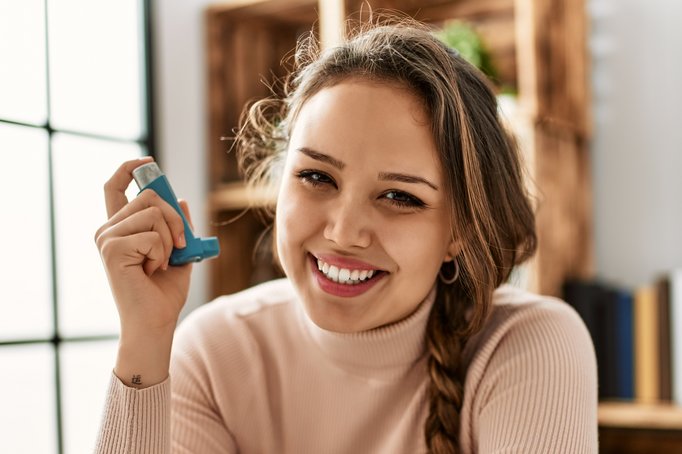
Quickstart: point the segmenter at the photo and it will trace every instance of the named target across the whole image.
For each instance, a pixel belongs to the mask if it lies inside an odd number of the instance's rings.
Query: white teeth
[[[339,273],[339,269],[335,266],[333,266],[333,265],[329,267],[329,272],[325,273],[332,281],[337,282],[338,282]]]
[[[319,270],[329,279],[335,282],[350,285],[357,284],[365,280],[370,278],[376,274],[376,270],[357,270],[359,269],[352,270],[344,268],[340,268],[336,266],[328,264],[317,258],[317,265]]]
[[[351,271],[347,269],[341,269],[339,272],[338,279],[340,282],[344,282],[344,283],[349,280],[351,273]]]

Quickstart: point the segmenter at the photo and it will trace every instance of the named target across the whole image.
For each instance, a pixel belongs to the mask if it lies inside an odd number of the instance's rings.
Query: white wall
[[[207,153],[205,145],[207,128],[206,109],[203,11],[210,0],[165,0],[152,2],[153,40],[154,49],[156,113],[158,157],[178,196],[187,200],[190,206],[195,232],[200,236],[206,236],[208,231],[207,192],[208,188]],[[208,269],[206,263],[194,264],[190,294],[184,313],[207,301],[208,292]]]
[[[595,133],[592,147],[596,267],[599,275],[622,285],[633,287],[649,282],[659,273],[675,267],[682,267],[682,26],[682,1],[676,0],[591,0],[593,69]]]

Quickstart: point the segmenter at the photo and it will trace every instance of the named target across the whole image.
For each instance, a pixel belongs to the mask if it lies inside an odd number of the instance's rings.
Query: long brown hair
[[[425,25],[401,18],[396,20],[383,18],[355,28],[343,44],[323,52],[312,34],[299,41],[295,56],[295,67],[285,87],[285,97],[260,100],[243,114],[238,138],[240,167],[248,181],[276,183],[278,163],[286,149],[290,130],[302,105],[320,90],[351,78],[360,78],[400,84],[410,89],[421,99],[428,114],[443,170],[452,223],[452,237],[461,243],[461,251],[455,259],[460,277],[451,285],[438,280],[436,299],[427,323],[426,342],[428,347],[429,412],[424,429],[426,443],[430,453],[457,453],[465,371],[462,362],[462,352],[468,339],[482,327],[489,313],[494,289],[507,280],[513,267],[532,255],[536,247],[534,216],[524,184],[516,143],[505,129],[498,116],[496,96],[485,76],[437,39]]]

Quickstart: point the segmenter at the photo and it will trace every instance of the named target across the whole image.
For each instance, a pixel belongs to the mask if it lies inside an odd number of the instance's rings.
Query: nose
[[[347,249],[354,248],[366,248],[370,246],[372,237],[370,215],[362,203],[355,202],[349,197],[342,197],[335,200],[329,210],[324,231],[324,238],[336,244],[340,248]]]

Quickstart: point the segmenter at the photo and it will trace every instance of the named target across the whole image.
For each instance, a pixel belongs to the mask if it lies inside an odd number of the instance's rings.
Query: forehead
[[[337,157],[345,162],[344,155],[353,160],[377,160],[389,166],[417,162],[435,167],[430,173],[437,171],[438,163],[437,151],[432,133],[430,121],[421,101],[411,90],[401,85],[356,79],[352,79],[320,90],[303,104],[293,127],[290,144],[292,148],[303,146]]]
[[[397,82],[371,80],[358,77],[344,80],[320,90],[303,103],[297,123],[313,112],[317,115],[336,116],[335,120],[341,120],[337,116],[345,117],[351,112],[356,114],[355,122],[371,120],[375,121],[390,122],[399,126],[415,127],[428,126],[430,122],[422,101],[413,91],[404,84]],[[344,119],[352,121],[353,117]],[[360,118],[356,116],[362,114]]]

